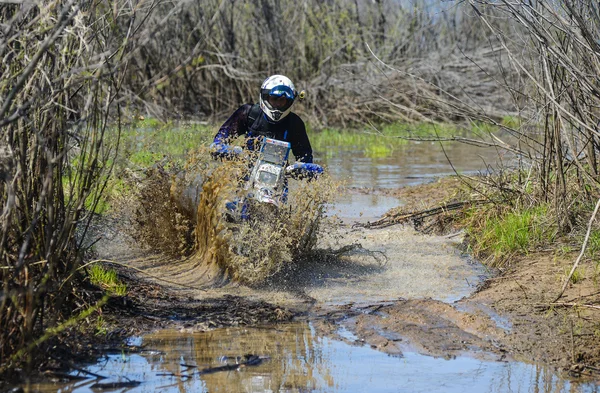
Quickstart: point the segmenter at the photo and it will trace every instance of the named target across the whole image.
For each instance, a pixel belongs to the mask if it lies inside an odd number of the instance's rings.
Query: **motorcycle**
[[[237,197],[232,201],[226,203],[227,216],[229,221],[237,222],[246,221],[257,216],[264,218],[265,214],[273,213],[286,204],[288,192],[288,179],[307,180],[315,179],[324,171],[320,165],[311,163],[297,162],[291,165],[287,165],[291,147],[289,142],[268,138],[261,138],[259,150],[247,156],[250,160],[249,172],[243,179],[243,184]],[[213,151],[213,156],[228,159],[239,158],[243,156],[243,150],[238,146],[233,147],[228,145],[212,143],[211,147]]]

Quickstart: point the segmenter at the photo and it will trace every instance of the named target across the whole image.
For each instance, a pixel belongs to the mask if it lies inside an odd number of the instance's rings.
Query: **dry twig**
[[[561,298],[565,291],[570,281],[572,276],[577,268],[579,263],[583,256],[587,247],[593,223],[600,207],[600,198],[596,204],[596,205],[588,224],[586,235],[583,243],[581,249],[580,253],[573,266],[562,287],[561,291],[558,295],[554,300],[554,302]]]

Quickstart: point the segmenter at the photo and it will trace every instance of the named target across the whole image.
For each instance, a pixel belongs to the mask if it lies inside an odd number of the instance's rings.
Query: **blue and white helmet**
[[[280,121],[290,113],[292,104],[294,103],[295,99],[298,94],[291,80],[283,75],[273,75],[266,79],[261,86],[260,101],[260,106],[262,110],[271,121],[276,122]]]

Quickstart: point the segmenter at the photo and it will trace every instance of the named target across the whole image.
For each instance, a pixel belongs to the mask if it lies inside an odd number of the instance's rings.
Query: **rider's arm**
[[[304,122],[298,116],[291,112],[289,116],[293,116],[290,123],[290,141],[293,153],[297,161],[300,161],[306,163],[313,163],[313,155],[312,150],[305,126]]]
[[[252,106],[251,104],[245,104],[238,108],[225,122],[220,128],[214,138],[214,144],[227,144],[231,142],[231,140],[241,135],[245,135],[249,127],[248,122],[248,114]]]

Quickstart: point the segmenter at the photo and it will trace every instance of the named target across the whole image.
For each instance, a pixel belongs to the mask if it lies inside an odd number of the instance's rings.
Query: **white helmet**
[[[273,75],[266,79],[261,86],[260,101],[260,106],[263,111],[271,121],[277,122],[283,119],[290,113],[292,105],[298,93],[297,92],[291,80],[283,75]]]

